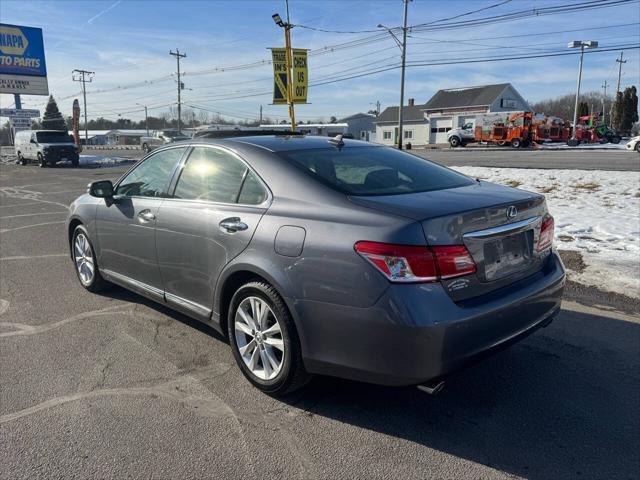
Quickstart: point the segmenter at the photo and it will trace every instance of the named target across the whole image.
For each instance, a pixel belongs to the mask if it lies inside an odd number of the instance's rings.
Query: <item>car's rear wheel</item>
[[[228,331],[231,347],[237,363],[245,377],[256,387],[269,394],[282,395],[289,393],[305,385],[310,378],[303,365],[299,340],[292,318],[284,302],[273,287],[263,282],[255,281],[241,286],[233,296],[229,310]]]
[[[619,144],[621,140],[621,137],[617,135],[612,135],[610,138],[610,142],[613,144]]]
[[[42,153],[38,153],[37,156],[38,163],[41,169],[46,167],[46,161],[43,156]]]
[[[87,231],[82,225],[78,225],[74,231],[72,239],[72,252],[76,273],[80,282],[84,288],[92,292],[96,292],[101,290],[108,284],[101,276],[97,263],[96,256]]]
[[[521,147],[522,145],[521,140],[517,138],[514,138],[511,142],[511,147],[516,149]]]
[[[24,157],[21,152],[19,152],[17,153],[18,163],[23,166],[27,165],[27,162],[25,158]]]

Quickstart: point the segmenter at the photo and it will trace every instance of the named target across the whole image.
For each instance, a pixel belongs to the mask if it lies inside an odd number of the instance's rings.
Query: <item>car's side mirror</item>
[[[101,180],[90,183],[88,187],[88,191],[89,195],[99,198],[112,198],[114,194],[114,188],[112,182],[109,180]]]
[[[38,142],[36,140],[32,139],[31,138],[30,143],[36,144]]]

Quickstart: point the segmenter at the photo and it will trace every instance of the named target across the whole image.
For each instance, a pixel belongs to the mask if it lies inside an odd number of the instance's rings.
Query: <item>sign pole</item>
[[[14,94],[14,98],[15,108],[18,109],[22,109],[21,100],[20,94]]]
[[[295,131],[296,128],[292,86],[293,78],[292,70],[293,64],[293,59],[290,36],[291,25],[287,24],[284,29],[285,33],[285,49],[286,63],[287,85],[287,101],[289,109],[289,113],[291,124],[291,132]]]

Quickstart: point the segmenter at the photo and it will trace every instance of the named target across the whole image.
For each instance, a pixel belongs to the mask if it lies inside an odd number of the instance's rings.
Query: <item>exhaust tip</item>
[[[444,387],[445,383],[444,381],[440,381],[434,383],[418,385],[417,387],[419,390],[424,392],[430,395],[435,395],[439,393]]]

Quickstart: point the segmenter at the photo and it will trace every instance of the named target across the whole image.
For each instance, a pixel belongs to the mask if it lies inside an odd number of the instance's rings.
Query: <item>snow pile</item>
[[[550,213],[555,217],[555,244],[559,249],[579,251],[587,267],[581,272],[569,271],[570,279],[588,285],[634,297],[640,297],[640,172],[523,169],[474,167],[453,167],[454,169],[472,177],[544,194]]]
[[[84,155],[80,155],[80,166],[87,166],[89,165],[94,166],[112,166],[131,163],[135,163],[137,161],[136,159],[113,156],[106,156]]]
[[[605,143],[607,144],[593,143],[584,143],[579,145],[575,147],[570,146],[565,143],[544,143],[540,144],[535,148],[542,150],[565,150],[567,149],[572,150],[576,149],[581,150],[581,149],[590,150],[626,150],[626,142],[622,140],[619,144]]]

